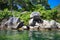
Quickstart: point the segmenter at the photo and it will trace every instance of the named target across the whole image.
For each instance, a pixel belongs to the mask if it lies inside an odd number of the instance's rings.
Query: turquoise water
[[[60,31],[27,31],[25,30],[26,31],[22,31],[14,30],[15,31],[11,30],[7,31],[8,30],[1,30],[0,33],[0,40],[60,40]]]

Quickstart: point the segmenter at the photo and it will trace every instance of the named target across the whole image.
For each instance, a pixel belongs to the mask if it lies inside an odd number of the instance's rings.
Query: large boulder
[[[15,29],[19,27],[22,27],[23,26],[23,22],[21,22],[21,20],[19,18],[15,17],[11,17],[6,23],[5,21],[5,25],[7,25],[7,28],[10,29],[12,28]]]
[[[42,19],[40,17],[40,13],[38,12],[32,12],[30,16],[31,19],[29,21],[29,25],[34,26],[36,25],[37,22],[39,25],[39,23],[43,23]]]
[[[16,24],[16,23],[20,22],[20,19],[16,17],[10,17],[8,21],[5,23],[8,23],[12,25],[12,24]]]

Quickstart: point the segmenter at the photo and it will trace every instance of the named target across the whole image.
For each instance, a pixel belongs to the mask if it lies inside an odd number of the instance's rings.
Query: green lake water
[[[22,31],[14,30],[16,31],[11,30],[7,31],[8,30],[0,30],[0,40],[60,40],[60,31],[30,31],[24,30],[26,31]]]

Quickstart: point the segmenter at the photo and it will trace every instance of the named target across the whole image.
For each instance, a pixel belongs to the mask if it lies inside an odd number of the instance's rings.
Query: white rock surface
[[[35,27],[30,26],[30,29],[33,29]]]
[[[36,22],[36,24],[34,25],[39,26],[40,24]]]
[[[24,26],[21,28],[26,29],[27,29],[27,26]]]
[[[29,25],[31,25],[33,23],[33,19],[30,19],[29,21]]]
[[[51,28],[57,28],[57,26],[56,21],[52,20],[51,19],[50,24]]]
[[[60,23],[56,22],[56,23],[58,27],[59,29],[60,27]]]
[[[43,28],[51,28],[50,24],[48,20],[43,20]]]

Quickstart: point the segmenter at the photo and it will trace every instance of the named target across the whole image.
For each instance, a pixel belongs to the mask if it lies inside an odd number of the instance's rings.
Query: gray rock
[[[58,27],[56,23],[56,21],[52,20],[51,19],[50,24],[51,28],[57,28]]]
[[[58,27],[59,29],[60,27],[60,23],[56,22],[56,24]]]
[[[3,19],[1,23],[0,24],[0,30],[6,29],[5,24],[5,23],[7,20],[8,19]]]
[[[39,23],[43,23],[42,19],[40,17],[40,13],[38,12],[32,12],[30,16],[31,19],[29,21],[29,25],[32,26],[38,25]],[[38,24],[37,25],[37,23],[38,23]]]
[[[15,17],[11,17],[6,23],[10,24],[13,25],[11,24],[15,24],[21,21],[20,20],[20,19]]]
[[[27,29],[27,26],[22,26],[22,29]]]
[[[4,24],[7,25],[8,29],[14,28],[13,29],[19,28],[18,27],[18,26],[22,27],[20,25],[24,26],[23,25],[23,22],[21,25],[21,22],[19,18],[15,17],[12,17]]]
[[[43,20],[43,23],[34,22],[36,23],[32,22],[34,21],[33,17],[31,20],[30,18],[29,24],[30,26],[33,25],[35,26],[33,27],[37,26],[41,28],[60,28],[60,24],[53,20],[49,21],[50,20]]]
[[[30,19],[29,22],[30,27],[31,26],[35,26],[35,22],[33,22],[33,19]]]
[[[43,20],[43,28],[51,28],[50,24],[48,20]]]
[[[29,26],[30,30],[30,31],[34,30],[34,27],[33,26]]]
[[[30,16],[30,18],[34,17],[35,16],[40,16],[40,13],[38,12],[32,12]]]

